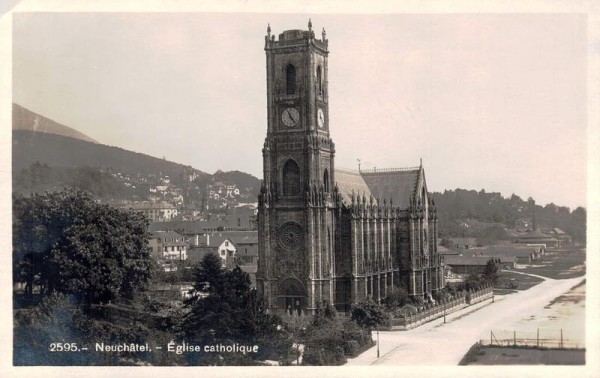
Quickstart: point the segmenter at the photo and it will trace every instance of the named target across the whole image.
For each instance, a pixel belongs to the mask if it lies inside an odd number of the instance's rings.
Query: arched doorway
[[[289,312],[291,311],[298,312],[305,309],[305,293],[302,284],[298,280],[294,279],[288,279],[283,282],[280,287],[280,295],[279,299],[280,305],[285,311]]]

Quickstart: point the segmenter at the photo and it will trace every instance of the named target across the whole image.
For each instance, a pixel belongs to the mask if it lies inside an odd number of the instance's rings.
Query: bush
[[[355,322],[347,319],[340,323],[340,326],[342,331],[343,339],[347,341],[353,340],[357,342],[361,348],[372,345],[373,341],[370,331],[367,330],[361,327]]]
[[[416,307],[407,304],[394,312],[394,315],[398,317],[406,317],[416,315],[418,311]]]
[[[321,366],[326,365],[324,353],[323,348],[310,346],[306,345],[304,349],[302,364],[304,365]]]
[[[424,305],[424,299],[420,296],[411,296],[410,299],[412,305],[419,307]]]
[[[340,346],[335,346],[331,351],[325,348],[319,347],[310,347],[306,346],[304,351],[302,365],[321,366],[343,365],[347,361],[344,355],[344,349]]]
[[[362,300],[351,308],[351,318],[360,326],[369,330],[383,323],[386,319],[385,314],[381,305],[377,304],[372,298],[368,298]]]
[[[345,355],[353,357],[357,355],[360,351],[360,346],[358,342],[354,340],[348,340],[344,345],[344,351]]]
[[[302,365],[313,365],[317,366],[328,365],[339,365],[345,363],[347,356],[355,356],[367,347],[372,345],[373,343],[370,331],[360,327],[353,321],[346,318],[336,318],[324,323],[314,323],[308,327],[306,337],[304,342],[305,346]]]
[[[388,310],[391,310],[404,305],[409,301],[409,297],[408,293],[406,289],[402,287],[393,287],[390,293],[384,298],[382,302],[386,306]]]

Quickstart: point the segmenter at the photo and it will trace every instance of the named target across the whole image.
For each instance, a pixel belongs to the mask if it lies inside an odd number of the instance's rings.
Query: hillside
[[[145,175],[158,174],[169,175],[174,182],[181,182],[185,171],[193,171],[200,176],[208,174],[184,165],[115,147],[85,141],[53,134],[41,133],[24,130],[13,130],[12,146],[13,172],[18,172],[29,167],[36,162],[46,164],[51,167],[68,168],[74,168],[86,166],[106,169],[110,168],[116,171],[132,175],[140,174]]]
[[[532,219],[534,205],[538,227],[558,227],[565,231],[577,241],[586,242],[586,210],[581,207],[572,210],[567,207],[559,206],[552,203],[542,206],[535,204],[530,198],[526,201],[514,194],[510,197],[506,198],[499,193],[473,190],[455,189],[457,190],[446,190],[442,193],[435,192],[431,194],[438,210],[440,238],[449,237],[468,237],[500,239],[504,228],[514,228],[517,219]]]
[[[98,143],[97,141],[82,133],[74,129],[56,122],[52,120],[31,111],[17,104],[13,104],[12,130],[22,130],[35,131],[41,133],[54,134],[94,143]]]

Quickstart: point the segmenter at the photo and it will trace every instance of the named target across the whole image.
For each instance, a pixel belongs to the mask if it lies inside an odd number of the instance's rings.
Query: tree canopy
[[[431,197],[435,202],[439,217],[440,237],[477,237],[483,244],[491,239],[507,239],[503,227],[513,228],[517,219],[525,218],[530,220],[535,206],[536,219],[539,227],[557,227],[562,229],[576,240],[585,243],[586,235],[586,209],[579,207],[571,211],[568,207],[560,206],[551,203],[544,206],[536,205],[531,198],[526,201],[514,194],[506,199],[500,193],[459,189],[455,190],[446,190],[442,193],[436,192],[431,193]],[[476,220],[482,223],[477,228],[472,224],[466,227],[465,220]]]
[[[14,281],[26,283],[26,293],[32,294],[35,286],[43,296],[55,292],[74,295],[81,301],[88,303],[111,300],[123,296],[131,296],[135,290],[144,287],[154,268],[148,244],[149,235],[147,231],[148,221],[143,215],[98,204],[89,193],[75,189],[65,189],[54,193],[35,194],[28,198],[16,196],[13,201],[13,255]]]
[[[383,307],[369,297],[360,301],[356,304],[352,305],[351,312],[351,319],[355,321],[360,326],[368,329],[372,329],[381,324],[383,324],[386,318]]]
[[[250,277],[238,267],[231,270],[222,268],[222,259],[215,254],[207,254],[195,269],[194,295],[186,302],[189,312],[182,323],[185,340],[192,343],[236,343],[259,346],[258,352],[241,356],[229,353],[222,354],[216,353],[212,354],[188,355],[191,359],[188,364],[198,365],[251,364],[255,361],[269,358],[278,353],[287,353],[291,344],[287,335],[280,331],[281,318],[266,313],[257,297],[256,290],[250,288]],[[237,361],[230,361],[233,357]]]

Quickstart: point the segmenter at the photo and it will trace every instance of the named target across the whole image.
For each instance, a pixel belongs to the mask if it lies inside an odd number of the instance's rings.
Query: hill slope
[[[31,111],[17,104],[13,103],[13,107],[12,130],[26,130],[39,132],[41,133],[54,134],[81,140],[94,143],[98,143],[97,141],[78,131],[69,127],[56,122]]]
[[[120,172],[130,174],[155,174],[160,172],[176,180],[181,178],[185,170],[190,168],[180,164],[119,148],[53,134],[42,133],[25,130],[13,130],[12,146],[13,158],[13,172],[17,172],[30,166],[37,161],[52,167],[73,168],[85,166],[101,168],[111,168]],[[191,169],[199,175],[208,175],[200,170]]]

